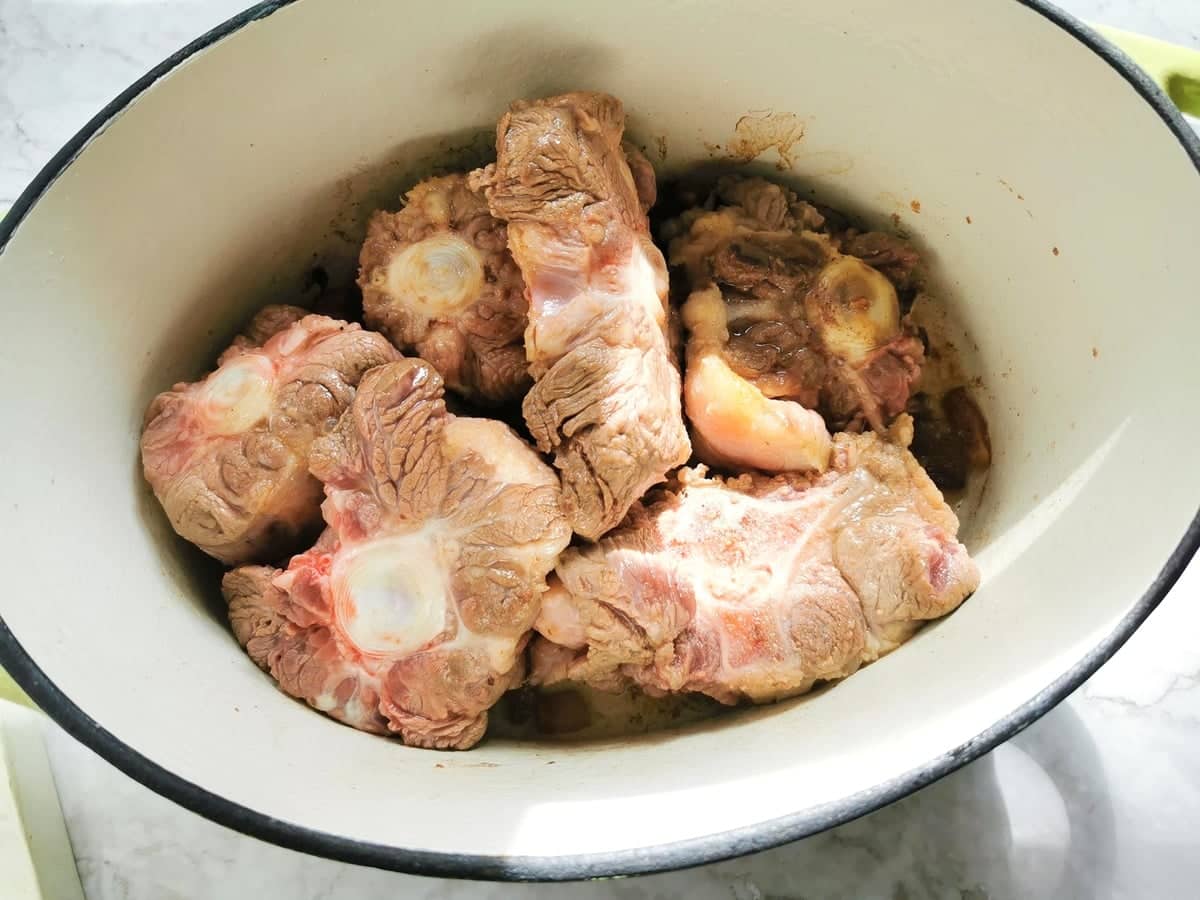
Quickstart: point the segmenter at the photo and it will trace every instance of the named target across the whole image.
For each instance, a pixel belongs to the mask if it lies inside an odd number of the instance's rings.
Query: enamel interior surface
[[[4,445],[9,477],[0,483],[1,541],[11,559],[0,617],[47,679],[119,741],[190,783],[245,810],[224,817],[253,832],[271,822],[394,849],[380,864],[407,865],[404,849],[498,857],[567,857],[637,850],[742,830],[767,843],[887,799],[910,773],[939,772],[974,752],[976,737],[1031,701],[1104,641],[1151,587],[1193,518],[1200,495],[1200,418],[1193,416],[1198,305],[1192,268],[1200,239],[1200,176],[1178,139],[1124,77],[1070,34],[1014,0],[761,4],[752,15],[740,7],[633,3],[408,4],[304,0],[251,23],[158,80],[88,142],[18,226],[0,257],[0,376],[8,385],[6,421],[21,423],[21,440]],[[844,682],[804,700],[748,710],[646,738],[574,746],[490,740],[465,755],[433,754],[353,731],[284,698],[238,647],[216,609],[217,579],[175,540],[135,465],[142,414],[155,393],[205,371],[254,309],[296,286],[317,261],[336,285],[352,280],[365,221],[438,162],[463,160],[446,148],[480,146],[511,99],[572,87],[603,88],[626,101],[630,140],[648,148],[661,176],[761,150],[752,167],[889,229],[894,215],[930,259],[949,334],[963,352],[990,425],[995,459],[984,498],[961,532],[982,568],[983,586],[958,612]],[[386,585],[359,599],[406,597],[400,617],[428,624],[424,585]],[[696,853],[725,853],[758,845],[720,838]],[[653,852],[632,857],[634,867],[666,864]],[[257,395],[253,374],[229,386]],[[371,618],[363,642],[382,640]],[[298,790],[320,772],[320,791]]]

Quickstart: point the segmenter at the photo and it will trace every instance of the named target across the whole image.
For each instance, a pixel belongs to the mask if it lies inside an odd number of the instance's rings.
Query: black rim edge
[[[123,743],[82,710],[48,679],[0,617],[0,662],[38,705],[72,736],[136,781],[183,807],[231,829],[297,851],[351,863],[423,876],[520,881],[563,881],[677,870],[763,851],[845,823],[883,807],[951,773],[1019,733],[1062,701],[1112,656],[1166,596],[1200,546],[1200,510],[1148,589],[1108,636],[1047,688],[974,738],[906,774],[843,799],[809,811],[705,837],[642,849],[557,857],[485,856],[402,849],[341,837],[280,820],[220,797],[174,774]],[[297,0],[270,0],[256,5],[216,27],[160,63],[104,107],[43,168],[0,223],[0,253],[31,208],[92,139],[101,133],[136,97],[187,59],[254,21],[263,19]],[[1080,21],[1042,0],[1014,0],[1067,32],[1113,67],[1152,107],[1182,146],[1200,174],[1200,141],[1168,98],[1134,62]]]
[[[210,30],[164,60],[128,87],[90,119],[45,165],[0,221],[0,253],[2,253],[17,227],[40,198],[83,150],[90,141],[101,134],[123,111],[137,97],[192,56],[253,22],[267,17],[296,0],[265,0]]]

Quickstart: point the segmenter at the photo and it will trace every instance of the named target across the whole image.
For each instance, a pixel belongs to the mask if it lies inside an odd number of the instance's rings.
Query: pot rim
[[[566,881],[677,870],[771,849],[854,820],[931,784],[995,748],[1046,714],[1096,672],[1127,640],[1170,591],[1200,546],[1200,509],[1148,589],[1112,631],[1069,670],[1029,700],[968,741],[895,778],[822,806],[738,829],[646,848],[589,854],[546,856],[477,855],[406,849],[347,838],[273,818],[211,792],[175,774],[123,743],[72,701],[44,673],[0,617],[0,663],[40,707],[68,733],[136,781],[185,808],[239,832],[293,850],[344,862],[423,876],[505,881]],[[0,222],[0,253],[40,198],[94,138],[103,132],[140,94],[198,52],[297,1],[267,0],[249,8],[194,40],[150,70],[111,101],[51,158]],[[1200,175],[1200,140],[1165,94],[1132,60],[1078,19],[1043,0],[1011,0],[1035,12],[1076,39],[1115,69],[1149,104],[1188,154]]]

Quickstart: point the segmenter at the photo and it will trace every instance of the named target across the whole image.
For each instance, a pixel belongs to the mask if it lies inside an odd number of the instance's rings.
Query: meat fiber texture
[[[883,233],[832,230],[823,213],[785,188],[760,178],[723,178],[709,199],[668,225],[672,260],[691,291],[681,315],[687,329],[685,407],[693,428],[699,458],[711,464],[776,471],[824,470],[830,453],[830,430],[883,430],[904,410],[923,360],[923,346],[914,329],[903,320],[897,289],[912,290],[920,258],[905,241]]]
[[[342,722],[370,732],[398,734],[410,746],[468,749],[484,735],[488,707],[525,677],[524,649],[545,588],[545,577],[570,539],[555,472],[504,423],[456,416],[446,411],[441,377],[424,360],[405,360],[374,369],[364,377],[352,405],[333,432],[313,444],[311,468],[326,487],[322,511],[328,527],[312,550],[293,558],[285,571],[263,566],[242,567],[226,575],[223,585],[234,633],[247,652],[287,692]]]
[[[842,678],[904,642],[922,622],[951,613],[978,586],[979,572],[956,537],[958,521],[910,452],[868,432],[836,436],[830,469],[823,475],[747,475],[725,479],[706,477],[703,468],[681,470],[676,483],[633,511],[622,526],[595,545],[571,548],[563,554],[536,626],[541,635],[532,647],[532,682],[546,685],[569,678],[613,691],[634,683],[649,693],[700,692],[725,703],[770,701],[803,693],[819,681]]]
[[[156,397],[147,410],[141,444],[144,473],[177,533],[226,564],[276,558],[296,549],[320,527],[321,485],[308,471],[311,442],[331,431],[353,397],[355,385],[367,370],[400,357],[384,337],[347,323],[288,306],[269,306],[262,310],[220,358],[217,369],[198,383],[177,385]]]
[[[525,344],[534,384],[522,403],[525,420],[540,450],[552,453],[562,476],[566,511],[574,531],[593,540],[615,526],[643,493],[690,457],[690,443],[682,420],[680,377],[667,340],[667,279],[664,259],[650,239],[644,205],[653,199],[652,172],[639,155],[630,154],[638,173],[636,181],[621,145],[625,114],[619,100],[599,93],[572,93],[541,100],[515,103],[497,126],[497,163],[472,175],[472,184],[483,191],[493,215],[507,222],[509,247],[523,274],[530,302]]]
[[[378,211],[372,216],[361,252],[359,277],[366,325],[384,332],[402,351],[423,357],[436,368],[449,388],[465,398],[489,407],[521,400],[530,385],[523,341],[527,306],[521,273],[508,250],[506,224],[490,215],[484,197],[469,187],[465,173],[424,180],[407,194],[405,206],[397,212]]]

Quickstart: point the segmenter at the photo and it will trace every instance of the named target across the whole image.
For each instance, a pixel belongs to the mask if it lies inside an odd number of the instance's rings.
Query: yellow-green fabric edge
[[[17,686],[3,669],[0,669],[0,700],[5,700],[34,709],[34,705],[28,696]]]
[[[1106,26],[1094,25],[1094,29],[1119,48],[1150,75],[1184,114],[1200,117],[1200,51],[1142,35],[1128,32]]]

